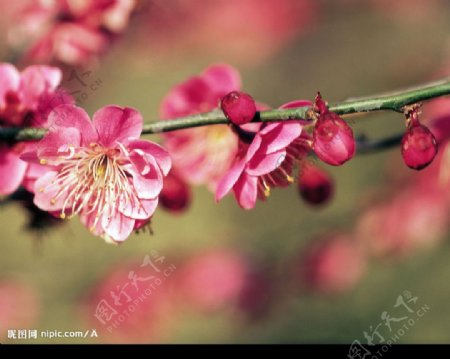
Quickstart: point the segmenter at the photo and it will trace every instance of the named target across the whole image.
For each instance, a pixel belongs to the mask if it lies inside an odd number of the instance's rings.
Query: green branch
[[[387,110],[388,111],[402,112],[402,108],[405,106],[443,96],[450,95],[450,79],[447,78],[440,81],[401,91],[375,96],[356,99],[331,105],[330,110],[341,115],[345,115]],[[153,134],[209,125],[228,124],[229,122],[222,112],[216,109],[216,110],[206,113],[179,118],[170,120],[148,123],[144,125],[143,134]],[[307,113],[310,109],[305,107],[290,109],[276,109],[258,112],[253,120],[255,122],[273,122],[306,119],[308,118]],[[44,129],[24,128],[0,128],[0,140],[15,142],[20,141],[34,140],[42,138],[45,133]]]

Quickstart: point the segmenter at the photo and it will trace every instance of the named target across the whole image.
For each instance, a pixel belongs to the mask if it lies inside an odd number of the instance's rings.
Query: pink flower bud
[[[324,102],[319,93],[316,98],[315,106],[319,113],[319,117],[315,125],[313,132],[313,148],[317,156],[326,163],[331,165],[338,166],[343,164],[354,156],[355,152],[355,141],[353,135],[353,131],[347,123],[335,113],[328,111]]]
[[[190,188],[187,183],[182,180],[174,171],[171,171],[165,179],[162,191],[161,191],[159,200],[162,207],[166,209],[171,212],[181,212],[188,208],[191,200],[191,195]]]
[[[412,169],[420,170],[428,166],[433,160],[437,153],[437,142],[431,131],[426,127],[422,125],[418,121],[411,124],[402,138],[402,142],[401,151],[405,164]]]
[[[229,93],[221,99],[221,108],[224,113],[228,119],[236,125],[242,125],[247,123],[251,121],[254,117],[256,113],[256,104],[254,99],[250,95],[243,92],[234,91]]]
[[[306,202],[312,205],[320,205],[325,203],[330,200],[334,192],[334,182],[327,172],[315,166],[307,164],[301,167],[299,171],[299,176],[298,189],[301,196]]]

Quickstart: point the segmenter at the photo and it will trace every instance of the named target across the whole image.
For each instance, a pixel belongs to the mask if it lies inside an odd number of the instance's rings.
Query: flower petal
[[[14,92],[18,91],[19,86],[20,82],[20,75],[16,68],[12,65],[7,63],[1,63],[0,66],[0,106],[4,105],[5,94],[10,91],[14,91]]]
[[[20,91],[23,99],[23,103],[29,108],[36,109],[39,104],[40,97],[47,92],[55,89],[61,81],[62,75],[61,71],[57,68],[35,65],[33,66],[28,66],[21,74]]]
[[[48,132],[44,137],[38,144],[37,154],[39,158],[49,160],[57,160],[59,156],[64,155],[69,155],[70,151],[70,147],[76,148],[81,145],[81,135],[78,129],[71,127],[66,128],[60,128],[58,132],[56,132],[53,130]],[[26,153],[23,158],[27,160],[29,159]]]
[[[144,151],[147,154],[154,157],[160,168],[162,172],[166,177],[171,168],[171,159],[169,155],[168,151],[159,145],[150,141],[142,140],[134,140],[129,143],[128,147],[131,151],[137,149]]]
[[[119,200],[119,211],[126,216],[135,219],[142,220],[150,218],[156,210],[158,203],[158,197],[151,199],[138,199],[135,196],[131,202],[126,200],[124,196],[121,196]]]
[[[34,191],[36,180],[43,176],[43,175],[49,171],[49,169],[47,166],[43,166],[39,164],[33,163],[29,163],[28,168],[25,174],[22,184],[22,186],[30,192],[34,192]]]
[[[301,135],[302,130],[302,126],[297,122],[293,122],[289,122],[270,124],[262,130],[260,132],[261,137],[262,135],[263,141],[261,148],[266,153],[272,153],[281,149],[285,148],[297,138]]]
[[[210,91],[209,84],[200,77],[196,76],[190,78],[186,81],[174,87],[164,99],[163,99],[160,111],[162,119],[171,119],[195,113],[204,112],[215,106],[217,104],[211,104],[212,98]],[[210,106],[201,111],[200,107],[206,105]]]
[[[28,165],[27,163],[21,160],[19,156],[6,145],[4,144],[0,144],[0,195],[7,195],[13,193],[19,186],[23,178]]]
[[[218,183],[215,194],[215,199],[218,203],[224,196],[228,194],[236,183],[243,172],[246,164],[246,158],[241,158],[236,161],[226,174]]]
[[[251,159],[259,149],[262,143],[262,137],[257,133],[254,138],[247,150],[246,156],[246,160],[248,161],[252,160]]]
[[[62,72],[59,68],[55,67],[48,66],[42,65],[35,65],[41,73],[44,78],[47,85],[47,90],[52,91],[53,91],[57,88],[60,83],[62,79]]]
[[[135,149],[130,156],[130,160],[134,166],[126,166],[128,172],[132,174],[133,178],[133,184],[139,198],[146,199],[152,199],[158,196],[162,189],[163,185],[163,178],[159,168],[154,158],[144,154],[138,154]]]
[[[255,206],[257,198],[257,184],[258,178],[244,174],[239,179],[234,187],[234,194],[237,201],[240,206],[244,209],[251,209]]]
[[[93,143],[97,142],[98,136],[87,113],[82,108],[69,104],[65,104],[57,107],[49,114],[48,124],[50,131],[59,132],[61,128],[68,127],[72,127],[77,129],[81,135],[81,145],[87,146]]]
[[[87,228],[88,228],[91,233],[97,236],[101,236],[105,233],[104,232],[102,225],[101,220],[96,218],[96,212],[92,212],[90,213],[86,210],[86,211],[81,213],[80,216],[80,220],[83,225]]]
[[[95,113],[93,117],[93,122],[94,126],[97,131],[99,140],[103,146],[107,147],[114,146],[116,142],[127,144],[131,138],[139,138],[143,127],[143,119],[141,114],[137,111],[131,108],[123,108],[111,105],[102,108]]]
[[[101,220],[101,224],[105,232],[113,241],[118,242],[122,242],[128,238],[132,232],[134,227],[135,220],[124,215],[118,211],[115,211],[111,217],[105,214],[103,215]]]
[[[45,211],[57,211],[63,208],[68,192],[66,191],[58,197],[56,196],[60,190],[59,186],[54,184],[56,178],[58,173],[54,171],[49,171],[46,173],[36,181],[34,189],[35,196],[34,199],[34,204],[39,208]],[[72,202],[69,200],[66,204],[66,208],[70,208],[72,206]]]
[[[202,77],[208,84],[211,92],[212,90],[219,98],[223,96],[232,91],[239,90],[241,87],[241,80],[239,72],[233,67],[225,64],[217,64],[209,67],[203,72]]]
[[[270,154],[255,155],[252,159],[248,164],[246,171],[246,173],[252,176],[261,176],[269,173],[276,169],[283,161],[286,156],[286,150],[281,150]]]

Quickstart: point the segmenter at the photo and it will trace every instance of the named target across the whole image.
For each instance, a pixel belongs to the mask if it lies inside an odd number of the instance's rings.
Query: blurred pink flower
[[[93,286],[87,297],[83,307],[84,315],[87,319],[89,327],[94,326],[100,333],[102,340],[112,343],[157,343],[163,341],[171,334],[177,314],[173,301],[171,280],[169,276],[163,282],[158,273],[151,265],[144,266],[138,261],[119,265],[111,270]]]
[[[73,65],[81,65],[91,60],[104,52],[118,33],[123,31],[136,4],[136,0],[55,0],[51,1],[39,0],[30,2],[17,13],[18,22],[9,33],[10,42],[14,45],[30,47],[25,57],[34,62],[48,62],[55,60]]]
[[[221,309],[225,306],[235,304],[245,285],[247,270],[247,264],[245,258],[238,252],[226,249],[214,249],[197,254],[188,259],[186,263],[179,268],[177,285],[178,291],[178,297],[188,304],[200,310],[209,311]]]
[[[310,289],[329,294],[339,293],[350,289],[359,281],[365,271],[367,262],[365,254],[360,245],[350,237],[344,234],[338,234],[336,235],[329,235],[313,241],[293,263],[293,279],[295,284],[301,287],[305,286]]]
[[[19,72],[13,65],[3,62],[0,66],[0,126],[13,126],[46,127],[48,113],[58,105],[66,103],[73,103],[73,99],[66,93],[57,88],[61,81],[62,73],[58,68],[45,66],[30,66]],[[24,142],[14,144],[0,143],[0,172],[9,174],[0,177],[0,195],[12,194],[22,184],[29,190],[42,168],[37,164],[28,164],[20,159],[20,154],[24,151],[29,151],[35,146],[35,142]]]
[[[201,0],[194,1],[186,0],[171,0],[173,1],[150,2],[148,9],[147,17],[143,17],[143,40],[152,51],[159,53],[166,51],[183,49],[187,51],[213,53],[219,58],[224,58],[246,62],[255,62],[264,60],[284,47],[292,41],[308,32],[314,24],[317,16],[319,5],[316,1],[302,0],[217,0],[213,1]]]
[[[216,248],[204,250],[189,257],[178,265],[175,284],[173,293],[180,308],[204,312],[209,314],[220,311],[235,315],[234,319],[247,323],[264,317],[269,311],[273,302],[275,285],[272,277],[267,269],[263,268],[252,261],[241,252],[232,248]]]
[[[257,321],[266,317],[270,311],[278,294],[277,281],[268,269],[260,267],[254,264],[248,263],[247,267],[248,267],[244,285],[238,297],[237,304],[237,313],[247,321]]]
[[[163,178],[171,169],[171,161],[167,151],[155,143],[138,139],[142,131],[143,122],[141,114],[134,109],[115,106],[107,106],[95,112],[92,123],[86,112],[80,108],[72,105],[60,105],[49,115],[49,131],[38,144],[35,151],[23,154],[23,159],[40,163],[47,166],[48,171],[36,181],[34,202],[40,209],[52,212],[59,211],[61,218],[71,215],[80,214],[81,220],[93,233],[102,237],[109,241],[118,242],[124,241],[131,233],[135,226],[135,221],[149,219],[155,211],[163,184]]]
[[[5,339],[7,335],[8,329],[24,329],[28,328],[33,329],[33,326],[36,325],[37,318],[40,310],[37,295],[31,287],[25,284],[9,281],[0,281],[0,338]]]
[[[165,179],[163,188],[160,194],[160,205],[165,209],[172,213],[180,213],[188,209],[191,201],[191,190],[188,184],[180,178],[180,176],[173,170],[169,172],[169,173]]]
[[[298,190],[301,197],[310,205],[322,205],[329,202],[334,193],[334,182],[331,176],[324,170],[312,164],[306,163],[303,163],[299,169],[298,184]]]
[[[207,126],[168,133],[164,135],[164,145],[168,148],[173,160],[173,166],[184,180],[191,184],[206,184],[211,190],[215,189],[217,181],[221,178],[231,165],[237,152],[238,138],[227,125],[216,125],[214,126]],[[227,65],[214,65],[207,68],[201,75],[193,77],[174,87],[164,99],[161,106],[161,117],[168,120],[179,117],[210,111],[218,107],[220,99],[228,93],[234,90],[239,90],[241,86],[240,76],[236,69]]]
[[[370,208],[359,218],[355,233],[356,238],[367,246],[371,254],[377,256],[391,255],[402,256],[410,253],[417,249],[432,246],[442,239],[448,227],[448,220],[449,202],[438,188],[416,186],[412,185],[396,194],[392,200]]]

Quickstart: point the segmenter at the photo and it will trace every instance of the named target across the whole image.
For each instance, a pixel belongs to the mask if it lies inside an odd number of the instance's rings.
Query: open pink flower
[[[10,32],[10,41],[17,46],[30,46],[26,55],[31,61],[47,62],[55,60],[74,65],[82,64],[94,58],[105,51],[117,34],[123,31],[136,4],[136,0],[90,0],[86,1],[72,0],[61,0],[47,1],[41,0],[27,3],[16,16],[21,20]]]
[[[256,133],[250,145],[240,142],[240,149],[235,162],[228,172],[220,181],[217,187],[216,194],[216,200],[219,201],[232,190],[239,205],[245,209],[250,209],[254,207],[258,198],[264,200],[270,193],[270,188],[274,186],[279,187],[287,186],[293,179],[291,175],[294,163],[302,150],[301,145],[295,140],[299,138],[302,131],[302,125],[298,122],[288,121],[290,122],[274,123],[263,126],[261,130]]]
[[[149,219],[155,210],[158,202],[158,196],[163,186],[163,176],[167,175],[171,167],[171,161],[166,150],[152,142],[139,139],[143,124],[142,116],[134,109],[115,106],[107,106],[95,112],[92,123],[85,111],[73,105],[60,105],[49,116],[49,131],[39,143],[35,152],[24,154],[23,158],[32,161],[38,159],[40,163],[48,166],[48,171],[36,181],[34,203],[41,209],[52,212],[58,211],[63,219],[68,215],[80,214],[81,220],[93,233],[113,242],[124,241],[134,229],[137,220]]]
[[[218,181],[230,167],[238,150],[238,139],[228,125],[218,125],[214,126],[207,126],[164,134],[164,143],[171,154],[174,167],[183,179],[192,184],[207,184],[210,189],[214,190]],[[206,69],[201,75],[190,78],[186,81],[174,87],[162,102],[161,111],[161,118],[170,119],[210,111],[219,106],[220,99],[231,91],[240,90],[241,82],[239,74],[235,69],[227,65],[213,65]]]
[[[215,192],[216,201],[220,200],[232,190],[239,205],[246,210],[254,207],[257,198],[263,200],[270,195],[270,187],[285,187],[294,180],[291,176],[294,165],[298,160],[306,155],[308,151],[307,141],[308,135],[303,138],[302,127],[302,121],[290,121],[288,122],[278,122],[262,125],[257,132],[250,132],[244,131],[244,137],[253,137],[249,143],[249,139],[242,139],[234,163],[220,181]],[[283,109],[303,107],[313,105],[310,101],[298,100],[284,104],[279,108]]]
[[[57,88],[61,80],[62,74],[58,68],[46,66],[30,66],[19,72],[13,65],[3,62],[0,66],[0,126],[7,126],[46,127],[48,113],[56,106],[65,103],[72,103],[73,99],[67,94]],[[13,193],[22,183],[28,190],[35,178],[40,175],[40,164],[28,164],[20,159],[21,152],[31,150],[35,144],[30,142],[13,144],[0,143],[0,173],[9,173],[0,177],[0,195],[7,195]]]

